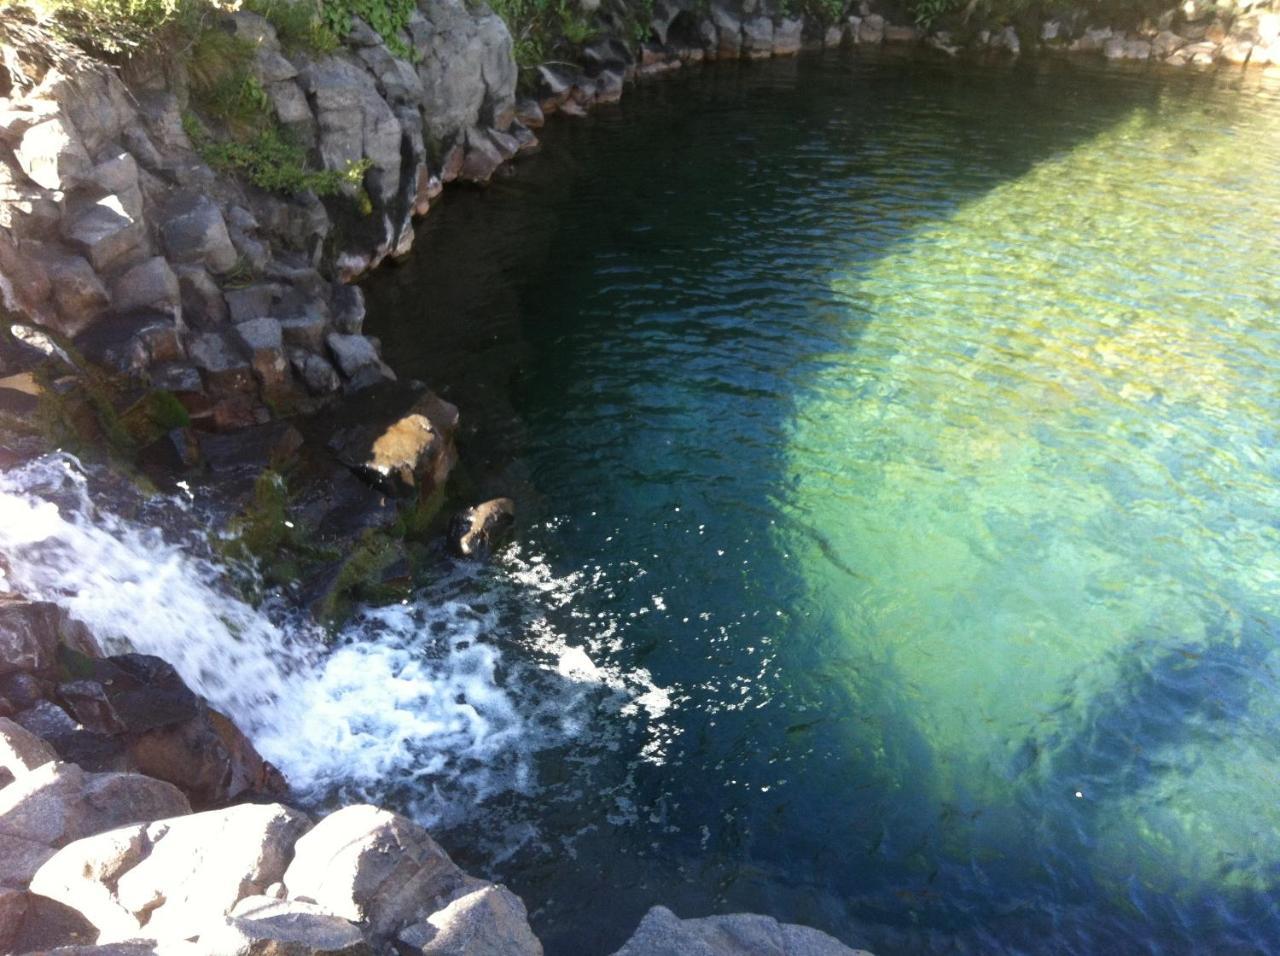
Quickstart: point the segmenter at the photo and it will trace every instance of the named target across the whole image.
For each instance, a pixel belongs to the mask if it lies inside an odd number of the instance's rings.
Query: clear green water
[[[636,90],[617,111],[547,129],[544,152],[488,192],[454,194],[429,216],[413,261],[370,284],[372,324],[397,369],[443,385],[463,410],[477,493],[516,491],[525,509],[520,545],[563,583],[544,626],[617,673],[643,673],[667,693],[667,709],[597,708],[578,744],[545,754],[533,794],[478,807],[456,842],[517,830],[526,837],[493,871],[525,896],[550,953],[607,952],[655,901],[688,915],[751,909],[814,925],[880,952],[1252,952],[1280,949],[1280,695],[1280,384],[1280,79],[1048,66],[1007,69],[905,60],[828,57],[710,69]],[[511,654],[535,654],[536,640],[518,626],[499,636]]]

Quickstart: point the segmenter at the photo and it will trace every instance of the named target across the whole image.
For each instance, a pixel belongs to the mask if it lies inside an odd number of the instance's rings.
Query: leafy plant
[[[353,18],[359,16],[381,37],[388,49],[397,56],[410,60],[416,59],[416,53],[399,35],[407,26],[416,6],[414,0],[321,0],[321,20],[324,27],[337,37],[344,38],[351,32]]]
[[[338,195],[354,186],[359,192],[362,207],[367,208],[367,197],[363,195],[362,179],[372,163],[367,159],[349,162],[342,170],[312,170],[307,167],[305,151],[272,125],[260,130],[247,140],[214,141],[195,118],[189,114],[184,117],[184,127],[198,152],[213,168],[242,175],[251,183],[264,190],[289,194],[311,191],[320,196]]]
[[[164,27],[175,19],[184,0],[28,0],[27,5],[57,33],[66,39],[91,51],[109,54],[126,54],[151,41]]]
[[[327,26],[321,14],[320,7],[312,0],[244,0],[243,8],[264,17],[271,23],[281,44],[288,50],[304,50],[323,55],[338,49],[342,38]]]

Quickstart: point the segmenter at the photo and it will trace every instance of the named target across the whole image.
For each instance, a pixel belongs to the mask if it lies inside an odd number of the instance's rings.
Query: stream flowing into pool
[[[828,55],[704,68],[631,89],[621,106],[545,129],[543,150],[485,191],[453,190],[426,217],[412,258],[368,282],[371,331],[400,375],[425,379],[462,408],[463,484],[474,497],[514,493],[522,508],[517,540],[488,566],[440,564],[410,602],[362,611],[329,647],[281,602],[245,604],[203,536],[200,500],[136,501],[60,455],[0,476],[0,584],[65,603],[109,644],[163,655],[216,704],[229,710],[314,804],[369,798],[427,823],[458,861],[520,892],[550,956],[611,953],[655,902],[688,916],[749,910],[812,925],[885,956],[898,953],[1247,953],[1280,949],[1280,349],[1280,82],[1256,71],[1203,74],[1048,63],[999,66],[889,57]]]

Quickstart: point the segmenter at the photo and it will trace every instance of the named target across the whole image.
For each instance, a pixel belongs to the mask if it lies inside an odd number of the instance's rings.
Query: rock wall
[[[1280,64],[1280,15],[1250,0],[1212,4],[1194,0],[1124,30],[1075,7],[1009,24],[955,16],[924,32],[881,0],[864,0],[837,23],[825,26],[788,13],[770,0],[657,0],[644,43],[635,44],[634,11],[625,0],[594,8],[598,38],[580,49],[576,64],[543,65],[536,73],[531,97],[518,102],[512,38],[499,16],[461,0],[419,0],[395,53],[358,19],[341,49],[325,57],[284,49],[269,21],[249,12],[226,14],[218,25],[253,48],[251,69],[277,121],[328,171],[364,162],[364,204],[353,194],[329,198],[268,192],[210,168],[197,151],[185,122],[190,84],[181,61],[164,55],[138,56],[121,72],[95,62],[10,12],[0,30],[0,302],[11,317],[56,332],[90,359],[178,396],[199,428],[230,431],[395,377],[375,342],[362,335],[363,295],[349,282],[413,246],[413,223],[448,181],[486,182],[502,164],[537,146],[534,129],[550,111],[582,116],[593,105],[618,101],[630,81],[702,61],[791,55],[806,47],[895,45],[1009,56],[1051,49],[1174,64]]]
[[[252,72],[270,100],[272,112],[323,168],[341,170],[350,162],[365,162],[366,208],[352,196],[269,193],[211,169],[197,151],[184,121],[189,85],[180,61],[139,57],[121,72],[102,66],[9,14],[0,32],[5,64],[0,75],[0,289],[1,302],[12,318],[52,330],[93,360],[177,395],[198,425],[221,431],[264,421],[274,410],[306,407],[317,398],[395,377],[381,360],[377,343],[362,336],[363,296],[348,282],[413,244],[412,217],[424,213],[444,182],[459,177],[481,181],[534,137],[514,119],[515,72],[510,36],[500,18],[456,0],[422,0],[403,38],[414,62],[396,57],[372,30],[358,23],[342,49],[325,57],[283,50],[270,23],[246,11],[227,15],[220,26],[253,46]]]

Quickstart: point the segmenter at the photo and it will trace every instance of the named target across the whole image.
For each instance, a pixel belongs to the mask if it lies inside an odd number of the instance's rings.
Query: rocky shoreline
[[[1181,66],[1280,67],[1280,15],[1260,6],[1223,9],[1190,2],[1142,24],[1098,24],[1078,8],[1010,23],[946,20],[925,31],[898,12],[865,2],[835,24],[822,24],[747,0],[735,4],[657,3],[643,44],[626,37],[616,12],[597,8],[601,30],[575,64],[542,64],[521,87],[509,30],[495,14],[447,0],[422,0],[400,40],[406,59],[361,23],[340,50],[324,57],[285,48],[266,18],[244,11],[225,15],[225,31],[254,46],[254,74],[277,117],[329,171],[360,164],[364,183],[334,197],[271,193],[214,168],[199,154],[185,77],[163,59],[140,57],[120,72],[102,66],[18,16],[0,26],[5,55],[0,77],[0,469],[62,444],[97,449],[139,481],[200,481],[218,491],[226,522],[270,586],[283,588],[318,620],[339,620],[353,601],[383,599],[409,586],[419,554],[446,539],[455,555],[479,557],[512,525],[514,503],[501,498],[446,515],[469,498],[453,485],[459,411],[420,383],[400,382],[376,340],[363,336],[364,300],[354,280],[412,249],[415,218],[426,214],[446,183],[483,184],[537,144],[536,130],[555,112],[575,117],[621,98],[629,82],[716,60],[788,56],[813,48],[893,46],[935,56],[1070,53]],[[502,886],[466,876],[420,826],[386,810],[357,804],[315,819],[293,805],[287,783],[237,727],[155,656],[104,655],[93,634],[56,605],[0,594],[0,953],[541,953],[521,901]],[[658,906],[619,953],[852,953],[825,934],[751,915],[682,920]]]

